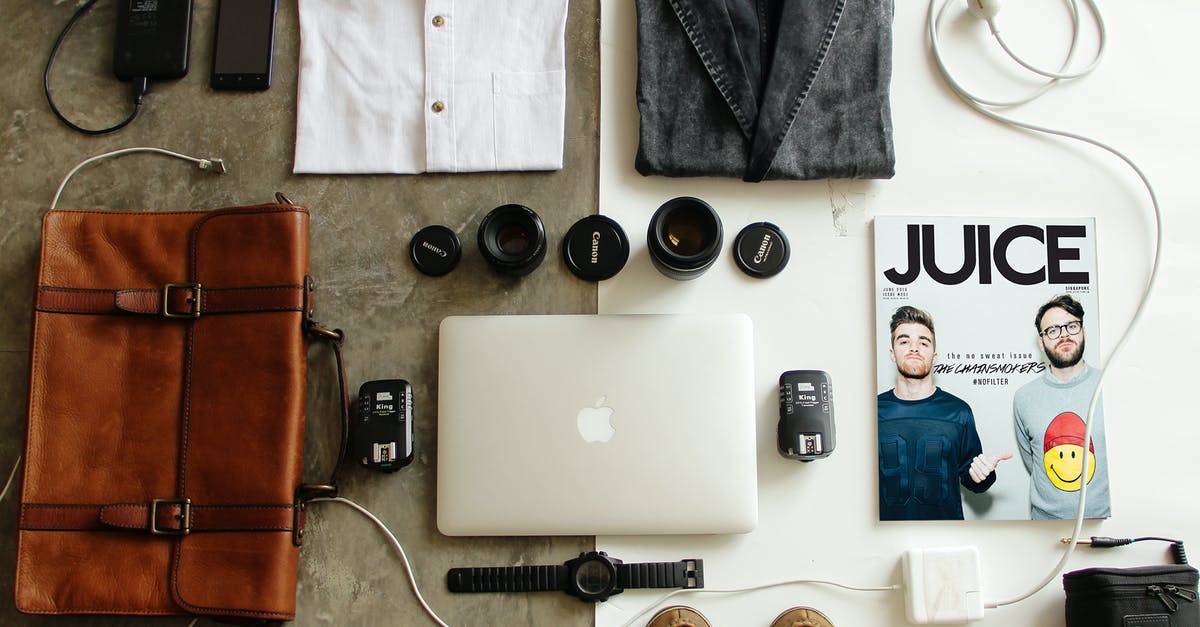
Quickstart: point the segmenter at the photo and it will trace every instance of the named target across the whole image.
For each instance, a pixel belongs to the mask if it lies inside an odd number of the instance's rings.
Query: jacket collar
[[[765,178],[824,61],[841,16],[846,0],[668,0],[719,92],[728,105],[750,146],[744,180],[760,181]]]

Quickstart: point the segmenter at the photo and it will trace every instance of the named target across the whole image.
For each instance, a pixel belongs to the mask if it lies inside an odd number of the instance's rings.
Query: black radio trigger
[[[358,409],[353,431],[353,451],[362,466],[382,472],[394,472],[411,463],[414,455],[412,431],[412,387],[407,381],[399,379],[370,381],[359,386]]]

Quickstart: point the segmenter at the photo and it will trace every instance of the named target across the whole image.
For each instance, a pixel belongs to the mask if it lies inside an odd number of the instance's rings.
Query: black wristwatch
[[[666,562],[626,564],[602,552],[592,551],[559,565],[496,567],[452,568],[447,573],[447,585],[450,592],[509,592],[564,591],[584,601],[603,601],[627,589],[650,588],[679,588],[688,589],[703,588],[703,561],[699,559],[687,559],[676,562]]]

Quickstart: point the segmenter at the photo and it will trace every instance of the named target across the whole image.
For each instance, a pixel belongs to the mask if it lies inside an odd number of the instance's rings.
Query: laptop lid
[[[438,529],[445,535],[575,535],[737,533],[751,531],[757,523],[757,506],[752,322],[746,315],[603,315],[471,316],[446,318],[440,326],[437,504]]]

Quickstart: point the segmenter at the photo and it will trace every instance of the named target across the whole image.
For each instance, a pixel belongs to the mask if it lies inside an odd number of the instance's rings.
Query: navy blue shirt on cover
[[[880,520],[907,520],[964,519],[958,483],[974,492],[983,492],[994,483],[996,476],[994,472],[981,483],[973,482],[968,473],[972,460],[982,452],[981,442],[976,429],[972,411],[967,403],[938,387],[933,395],[913,402],[899,399],[892,389],[878,395],[879,477]]]

